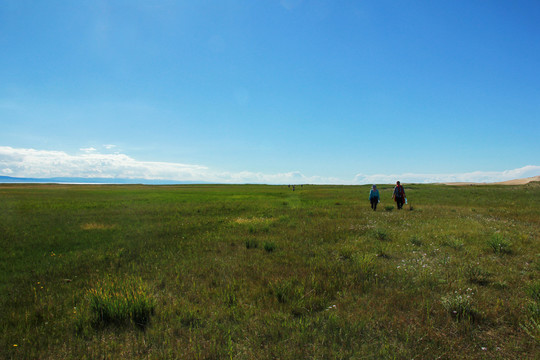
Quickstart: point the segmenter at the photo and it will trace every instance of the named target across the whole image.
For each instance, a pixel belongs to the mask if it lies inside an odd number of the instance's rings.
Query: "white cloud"
[[[461,182],[476,182],[480,183],[484,182],[489,183],[494,182],[498,182],[540,175],[540,166],[529,165],[521,168],[511,170],[483,172],[479,171],[464,173],[450,174],[432,174],[426,173],[422,174],[412,173],[408,173],[387,175],[381,174],[371,175],[357,174],[353,183],[360,184],[394,183],[399,180],[404,183],[438,183]]]
[[[252,183],[281,184],[310,183],[314,184],[345,183],[338,179],[315,176],[309,177],[297,172],[270,174],[246,171],[234,173],[213,171],[202,165],[197,165],[176,163],[139,161],[127,155],[118,153],[110,154],[101,154],[94,148],[83,148],[84,153],[73,155],[60,151],[25,149],[0,146],[0,168],[8,168],[12,170],[11,176],[39,178],[64,177],[107,178],[189,181],[199,181],[221,183]]]
[[[98,150],[92,147],[88,147],[90,148],[81,148],[80,150],[86,153],[89,153],[97,151]]]
[[[42,178],[55,177],[84,177],[93,178],[97,177],[110,178],[140,178],[152,180],[162,179],[181,180],[201,180],[207,170],[205,166],[173,163],[138,161],[124,154],[100,154],[90,148],[84,154],[71,155],[61,151],[38,150],[32,149],[19,149],[8,147],[0,147],[0,168],[11,168],[13,176]]]
[[[202,165],[161,162],[140,161],[122,153],[103,154],[92,148],[80,149],[86,152],[80,154],[72,155],[62,151],[40,150],[0,146],[0,171],[5,175],[17,177],[45,178],[60,177],[105,178],[190,181],[221,183],[303,184],[372,184],[393,183],[398,180],[404,183],[469,182],[496,182],[540,175],[540,166],[531,165],[516,169],[497,172],[484,172],[480,171],[454,174],[423,174],[409,173],[388,175],[384,174],[367,175],[363,174],[358,174],[351,180],[320,176],[307,176],[299,172],[291,172],[271,174],[266,173],[245,171],[241,172],[219,172]]]

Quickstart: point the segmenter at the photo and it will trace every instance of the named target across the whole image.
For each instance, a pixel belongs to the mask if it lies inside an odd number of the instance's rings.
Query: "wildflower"
[[[482,350],[485,351],[487,350],[487,347],[481,347]]]
[[[13,344],[13,347],[18,347],[18,345],[17,344]]]

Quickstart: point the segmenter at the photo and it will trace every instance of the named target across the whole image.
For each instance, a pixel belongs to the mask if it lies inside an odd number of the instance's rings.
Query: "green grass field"
[[[380,186],[382,202],[374,213],[368,202],[369,186],[302,186],[293,191],[286,186],[156,186],[0,185],[0,358],[11,359],[458,359],[538,359],[540,352],[540,183],[519,186],[482,186],[404,185],[410,202],[399,212],[390,197],[393,186]]]

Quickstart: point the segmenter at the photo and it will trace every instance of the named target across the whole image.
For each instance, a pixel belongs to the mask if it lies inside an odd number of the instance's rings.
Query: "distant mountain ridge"
[[[11,177],[9,176],[0,176],[0,183],[48,183],[71,184],[135,184],[158,185],[190,184],[205,184],[208,182],[198,181],[185,181],[163,180],[133,179],[107,178],[93,178],[71,177],[36,178]]]

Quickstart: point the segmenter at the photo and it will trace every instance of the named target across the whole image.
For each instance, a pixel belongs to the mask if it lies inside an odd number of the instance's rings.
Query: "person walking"
[[[369,199],[371,204],[371,208],[375,211],[376,211],[377,205],[380,201],[380,197],[379,192],[376,186],[377,185],[373,185],[371,191],[370,189]]]
[[[400,183],[400,181],[397,181],[396,186],[394,189],[393,195],[392,196],[397,205],[398,210],[402,208],[405,201],[406,203],[406,197],[405,192],[403,187]]]

